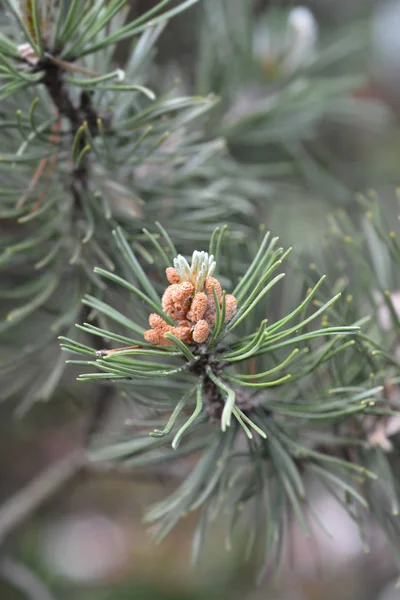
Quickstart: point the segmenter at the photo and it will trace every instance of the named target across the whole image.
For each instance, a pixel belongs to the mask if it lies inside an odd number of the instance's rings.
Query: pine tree
[[[4,2],[0,42],[1,82],[0,292],[1,394],[25,413],[36,401],[50,400],[59,388],[70,389],[67,364],[79,365],[79,389],[92,406],[84,460],[81,453],[68,476],[96,461],[112,468],[121,464],[135,473],[167,470],[177,459],[194,457],[195,463],[170,496],[148,509],[146,521],[157,524],[156,536],[162,539],[187,512],[198,511],[198,523],[193,540],[193,558],[199,557],[213,521],[224,527],[228,548],[239,535],[256,566],[258,580],[267,572],[279,573],[289,521],[295,516],[305,534],[314,515],[307,482],[317,480],[344,505],[363,531],[369,518],[378,521],[398,557],[398,485],[391,455],[398,426],[393,388],[398,384],[397,334],[399,321],[396,298],[399,251],[395,233],[387,231],[375,197],[354,201],[351,185],[338,181],[315,153],[318,124],[329,117],[344,120],[357,116],[364,125],[386,115],[379,103],[353,98],[364,78],[337,76],[333,65],[362,46],[362,35],[316,50],[316,26],[309,13],[293,13],[268,28],[277,38],[254,52],[251,4],[240,0],[188,0],[173,4],[165,0],[131,21],[126,0]],[[300,252],[293,258],[261,224],[278,194],[291,189],[326,195],[332,205],[357,206],[355,221],[345,210],[336,214],[325,242],[328,248],[306,269]],[[167,70],[152,62],[155,48],[168,20],[189,8],[201,18],[198,69],[188,95],[179,96],[176,87],[191,87],[183,66],[180,84],[171,82]],[[110,440],[101,427],[112,402],[127,402],[132,415],[129,431],[122,426],[118,439]],[[5,526],[6,533],[16,524],[19,515]],[[339,252],[343,261],[330,261]]]

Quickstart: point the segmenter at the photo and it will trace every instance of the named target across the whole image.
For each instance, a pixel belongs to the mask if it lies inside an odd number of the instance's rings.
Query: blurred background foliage
[[[179,194],[166,203],[165,193],[147,184],[146,164],[134,184],[148,205],[137,208],[138,229],[159,218],[175,240],[187,226],[183,244],[186,248],[207,239],[215,221],[232,220],[247,236],[263,223],[298,252],[292,270],[305,272],[310,283],[314,281],[314,266],[334,279],[345,278],[349,294],[372,287],[398,289],[397,273],[388,265],[385,246],[380,248],[365,224],[365,207],[354,199],[357,192],[373,189],[391,230],[399,232],[395,189],[399,182],[400,128],[400,64],[398,46],[400,3],[375,0],[315,0],[303,3],[312,10],[319,28],[310,54],[286,58],[290,42],[287,18],[295,3],[278,0],[204,0],[172,20],[161,34],[145,83],[157,92],[206,95],[212,93],[221,98],[193,128],[192,142],[204,148],[204,165],[188,167],[187,182],[169,182],[171,191]],[[354,526],[338,505],[330,504],[320,491],[315,491],[322,514],[338,528],[334,541],[319,535],[307,542],[293,525],[292,555],[285,562],[280,592],[269,589],[268,581],[259,591],[249,591],[251,571],[234,552],[227,553],[216,544],[210,548],[201,573],[191,569],[188,558],[193,524],[188,516],[160,546],[155,547],[141,523],[145,505],[174,488],[173,481],[158,472],[150,481],[133,479],[128,472],[77,473],[5,540],[0,557],[1,598],[100,600],[134,598],[281,598],[299,600],[340,597],[352,599],[399,598],[389,585],[396,573],[384,541],[372,525],[369,537],[374,541],[367,556]],[[97,388],[75,383],[76,370],[70,367],[49,401],[33,404],[27,399],[28,416],[16,418],[14,402],[0,404],[0,497],[6,502],[45,469],[81,447]],[[337,233],[337,224],[345,221],[345,233],[364,231],[373,264],[372,271],[353,266],[354,251]],[[191,206],[186,219],[175,220],[187,197],[200,198],[202,189],[207,191],[207,207],[218,197],[211,215],[197,214],[202,228],[196,228],[197,204]],[[23,368],[25,378],[33,373],[33,386],[38,385],[40,364],[55,358],[45,345]],[[116,403],[106,420],[106,430],[112,432],[130,415],[123,403]],[[131,0],[131,17],[139,16],[156,4],[156,0]],[[129,47],[122,41],[113,59],[117,67],[126,62]],[[355,299],[355,319],[372,309]],[[13,348],[5,344],[1,355],[11,357]],[[290,290],[285,300],[289,304],[299,291]],[[43,336],[46,322],[38,323]],[[218,146],[209,145],[217,136]]]

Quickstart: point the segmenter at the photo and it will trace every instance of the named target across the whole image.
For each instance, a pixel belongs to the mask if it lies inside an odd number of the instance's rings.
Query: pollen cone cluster
[[[170,284],[166,289],[162,298],[162,309],[178,324],[174,326],[169,324],[159,315],[154,313],[149,316],[149,323],[152,328],[144,333],[145,340],[155,345],[162,346],[171,345],[170,341],[164,337],[166,333],[170,332],[184,342],[200,344],[204,343],[212,331],[216,318],[216,308],[213,288],[220,308],[222,308],[223,294],[220,282],[212,276],[205,277],[202,282],[201,289],[193,283],[193,273],[187,270],[181,275],[176,268],[170,267],[166,269],[166,275]],[[225,323],[231,320],[236,311],[236,300],[233,295],[227,294],[224,299],[225,305]]]

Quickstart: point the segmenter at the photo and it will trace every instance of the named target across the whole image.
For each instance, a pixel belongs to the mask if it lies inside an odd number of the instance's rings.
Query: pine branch
[[[0,267],[2,274],[0,335],[20,336],[20,348],[13,359],[7,358],[11,394],[17,390],[12,363],[17,371],[22,357],[32,353],[42,335],[30,335],[37,314],[59,313],[49,325],[55,333],[67,334],[77,320],[79,296],[103,285],[92,269],[96,265],[114,269],[115,251],[109,234],[110,224],[127,226],[132,236],[138,231],[137,222],[143,213],[141,196],[166,195],[160,184],[160,172],[163,181],[181,178],[178,167],[187,160],[181,156],[193,152],[187,142],[182,128],[210,108],[212,101],[196,98],[156,98],[153,92],[140,83],[147,76],[149,57],[168,17],[195,2],[189,1],[162,15],[162,10],[169,2],[161,2],[157,8],[158,17],[149,24],[144,17],[125,30],[124,37],[138,34],[146,24],[124,68],[114,69],[113,49],[120,37],[110,38],[102,49],[101,72],[82,65],[87,48],[83,42],[106,35],[108,25],[115,31],[124,26],[125,12],[120,2],[118,11],[107,3],[98,3],[93,8],[86,4],[82,15],[78,3],[60,5],[59,22],[54,25],[52,13],[32,29],[36,17],[18,13],[13,5],[9,10],[16,22],[5,30],[9,36],[0,39],[11,83],[4,84],[4,106],[8,116],[0,165],[6,195],[1,196],[1,220]],[[19,381],[26,394],[21,403],[24,409],[42,395],[52,395],[45,375],[42,384],[29,385],[24,377]],[[162,147],[168,136],[169,129],[182,131],[183,148],[166,152]],[[57,364],[50,378],[54,388],[64,372]],[[18,45],[21,33],[28,40],[26,45]],[[149,175],[139,177],[140,168],[149,170]],[[99,22],[103,22],[103,30],[93,35]],[[73,55],[64,52],[67,46],[75,48]],[[152,166],[151,161],[161,162],[162,168]],[[74,298],[74,306],[68,306],[68,297]]]
[[[90,459],[96,463],[126,464],[133,468],[172,464],[178,458],[201,452],[198,462],[172,495],[149,510],[147,521],[158,523],[157,537],[162,538],[170,531],[182,514],[202,507],[206,514],[218,514],[222,510],[235,514],[238,505],[255,503],[269,480],[284,498],[274,509],[284,512],[293,511],[304,530],[308,500],[303,481],[308,472],[328,485],[336,484],[362,506],[366,506],[363,490],[358,491],[358,480],[372,481],[376,476],[362,457],[363,449],[369,447],[363,425],[363,418],[381,419],[386,410],[381,397],[382,385],[372,385],[363,378],[355,385],[353,368],[359,361],[352,349],[362,347],[361,323],[343,326],[328,325],[327,319],[334,319],[341,303],[340,294],[322,302],[318,294],[325,282],[324,276],[309,290],[307,295],[289,314],[277,317],[274,322],[259,321],[261,300],[270,295],[281,277],[273,274],[287,254],[266,234],[255,257],[231,294],[226,294],[213,274],[220,267],[208,253],[194,251],[191,263],[179,255],[166,270],[169,285],[161,296],[142,269],[120,230],[115,236],[130,272],[129,281],[100,269],[97,273],[143,301],[135,307],[133,318],[123,315],[112,306],[91,297],[84,302],[104,317],[111,329],[82,325],[80,329],[118,344],[115,348],[98,350],[62,337],[62,348],[85,356],[86,360],[73,360],[68,362],[94,367],[99,371],[80,375],[79,380],[111,381],[120,387],[125,398],[147,409],[155,428],[147,436],[139,419],[136,434],[111,445],[98,444],[90,451]],[[228,238],[225,228],[212,234],[210,245],[222,262],[221,237]],[[338,430],[335,435],[318,438],[313,430],[317,423]],[[152,234],[148,234],[160,261],[165,264],[166,253]],[[151,308],[158,311],[149,316],[150,330],[142,328]],[[163,428],[159,429],[160,415],[171,413]],[[123,326],[123,335],[114,333],[113,324]],[[153,386],[150,399],[145,385],[149,380]],[[242,470],[236,479],[237,460]],[[315,324],[322,315],[322,328]],[[266,507],[265,521],[271,518]],[[128,346],[119,347],[123,339]]]
[[[316,479],[345,506],[362,531],[367,505],[396,550],[398,546],[399,489],[390,458],[398,425],[398,331],[400,324],[397,303],[399,249],[395,232],[388,233],[379,210],[362,199],[360,229],[341,213],[331,218],[331,247],[305,270],[303,257],[288,260],[289,252],[259,226],[272,202],[294,191],[316,189],[321,214],[319,194],[329,192],[332,201],[344,203],[353,198],[350,188],[337,180],[313,146],[321,120],[358,121],[363,127],[384,122],[387,114],[377,102],[355,100],[363,76],[339,77],[323,70],[358,52],[364,43],[358,33],[320,49],[315,20],[307,9],[294,9],[275,22],[253,24],[250,4],[239,0],[204,0],[197,85],[202,91],[217,90],[222,97],[176,97],[151,58],[167,19],[197,3],[187,0],[172,6],[163,0],[133,21],[126,22],[125,1],[61,2],[56,15],[54,3],[27,2],[23,6],[7,0],[7,23],[0,38],[1,159],[0,220],[0,340],[5,350],[3,396],[21,397],[24,410],[37,398],[50,398],[64,372],[64,362],[54,350],[57,335],[64,350],[81,356],[68,362],[82,366],[80,381],[98,382],[82,448],[48,469],[0,509],[0,540],[79,474],[111,469],[147,480],[171,474],[178,486],[169,497],[149,508],[147,522],[156,524],[158,539],[167,535],[184,514],[202,509],[194,539],[194,556],[198,556],[210,523],[217,518],[226,523],[226,547],[230,547],[239,524],[244,522],[248,557],[254,556],[260,576],[269,565],[279,573],[287,521],[294,516],[305,534],[312,511],[307,482]],[[134,411],[131,427],[111,442],[101,435],[110,402],[118,392]],[[133,38],[132,50],[124,64],[116,64],[115,44]],[[174,468],[189,456],[197,459],[190,472]],[[268,47],[257,44],[258,24]],[[77,320],[80,337],[73,340]],[[295,230],[302,225],[292,214]]]

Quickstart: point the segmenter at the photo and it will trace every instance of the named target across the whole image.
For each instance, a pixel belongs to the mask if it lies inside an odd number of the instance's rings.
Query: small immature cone
[[[207,338],[210,332],[210,328],[209,325],[206,320],[202,319],[198,321],[193,330],[192,337],[193,335],[193,341],[200,344],[204,342]]]
[[[152,313],[149,317],[149,322],[150,326],[154,329],[167,330],[168,326],[168,325],[163,318],[159,315],[155,313]]]
[[[148,342],[154,345],[159,346],[164,346],[172,344],[169,340],[164,338],[164,331],[159,329],[151,329],[144,332],[144,339]]]
[[[169,266],[166,270],[166,277],[170,284],[179,284],[180,282],[180,277],[177,272],[175,268]]]
[[[187,318],[191,321],[195,323],[202,319],[206,310],[208,304],[208,300],[207,295],[203,292],[198,292],[194,297],[191,306],[190,310],[187,314]]]
[[[213,288],[214,286],[215,290],[218,300],[218,301],[221,306],[222,298],[222,288],[220,283],[216,278],[212,277],[208,277],[205,281],[205,290],[208,296],[209,296],[209,300],[213,302],[214,298],[213,292]]]
[[[149,324],[151,325],[152,329],[145,331],[144,336],[145,340],[154,345],[161,346],[167,346],[173,343],[165,337],[165,333],[169,332],[173,334],[181,340],[187,343],[191,343],[191,324],[187,321],[181,321],[178,326],[174,326],[168,325],[158,314],[152,313],[149,318]]]
[[[208,277],[205,281],[205,288],[208,300],[208,305],[206,310],[204,314],[204,318],[208,321],[208,323],[214,324],[216,314],[214,296],[213,292],[213,288],[215,289],[216,295],[220,306],[221,305],[222,299],[222,288],[220,282],[216,278],[212,277]]]
[[[182,304],[183,305],[189,305],[192,299],[194,291],[194,286],[189,282],[186,281],[179,284],[174,284],[170,286],[172,289],[172,294],[173,300],[176,305]]]
[[[194,286],[188,282],[184,282],[173,287],[172,296],[174,309],[175,319],[180,320],[185,319],[188,312],[190,308],[193,296]]]
[[[229,294],[228,293],[225,297],[225,323],[229,322],[232,319],[236,312],[237,308],[237,303],[236,299],[233,295]]]
[[[144,332],[144,337],[146,341],[155,345],[161,346],[170,344],[171,342],[163,337],[166,332],[167,332],[170,327],[164,320],[161,316],[153,312],[149,317],[149,324],[153,328]]]
[[[190,343],[192,341],[191,338],[191,327],[188,325],[178,325],[180,326],[170,328],[170,332],[177,337],[177,338],[186,343]]]
[[[216,312],[214,302],[210,303],[212,302],[208,299],[208,305],[203,317],[209,324],[214,324],[216,319]]]
[[[162,306],[164,311],[170,316],[176,320],[180,320],[185,319],[187,312],[189,311],[194,289],[193,285],[188,282],[184,282],[179,284],[172,284],[166,289],[162,298]]]

